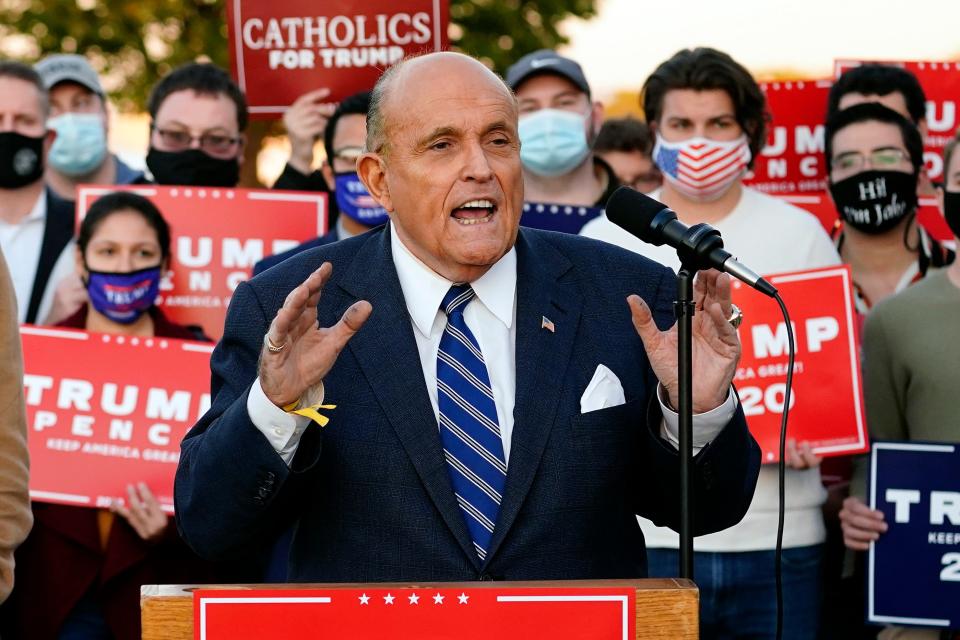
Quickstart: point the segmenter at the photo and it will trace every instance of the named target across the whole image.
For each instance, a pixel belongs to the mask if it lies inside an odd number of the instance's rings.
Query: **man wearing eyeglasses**
[[[941,245],[916,221],[917,191],[923,165],[923,144],[920,132],[914,124],[895,111],[875,102],[859,104],[834,113],[827,121],[825,133],[825,152],[830,169],[829,188],[840,218],[835,238],[840,257],[852,267],[858,310],[864,314],[876,303],[922,278],[930,267],[942,267],[953,261],[954,253]]]
[[[254,266],[255,275],[305,250],[358,235],[388,222],[388,214],[370,195],[358,177],[356,168],[357,158],[363,153],[366,137],[366,116],[370,106],[370,92],[362,92],[348,97],[338,104],[323,128],[323,136],[326,158],[319,171],[324,181],[330,188],[334,196],[331,207],[339,212],[335,226],[325,235],[310,240],[290,250],[265,258]],[[295,165],[295,153],[284,174],[290,174],[290,167]],[[285,117],[289,131],[291,125]],[[275,188],[282,186],[279,180]]]
[[[162,185],[179,185],[233,187],[237,185],[246,140],[243,133],[248,121],[247,103],[241,90],[225,71],[212,64],[191,63],[176,69],[154,86],[148,101],[148,110],[151,117],[150,146],[146,162],[155,182]]]

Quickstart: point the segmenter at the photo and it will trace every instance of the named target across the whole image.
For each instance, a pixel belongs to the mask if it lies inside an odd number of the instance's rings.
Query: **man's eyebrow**
[[[417,141],[417,147],[421,147],[438,138],[446,136],[452,136],[457,137],[460,133],[459,129],[449,126],[443,126],[435,129]]]
[[[509,131],[511,128],[506,120],[499,120],[490,124],[484,129],[483,134],[485,135],[497,131]]]

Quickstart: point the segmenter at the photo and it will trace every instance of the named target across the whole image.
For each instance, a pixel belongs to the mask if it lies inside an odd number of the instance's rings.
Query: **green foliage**
[[[2,55],[19,57],[31,62],[52,52],[74,52],[86,55],[104,78],[105,86],[122,111],[137,111],[142,109],[152,83],[175,66],[194,60],[207,60],[223,66],[229,65],[224,0],[0,0],[0,39],[3,43]],[[451,0],[451,44],[457,49],[479,57],[502,73],[511,62],[526,53],[544,47],[553,48],[567,41],[557,30],[558,23],[568,17],[590,18],[596,14],[596,0]]]

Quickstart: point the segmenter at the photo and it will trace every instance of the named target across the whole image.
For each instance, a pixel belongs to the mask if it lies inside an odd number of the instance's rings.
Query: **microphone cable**
[[[793,326],[786,306],[778,292],[774,297],[779,306],[785,322],[788,338],[788,362],[783,411],[781,417],[778,472],[779,476],[779,486],[778,525],[775,552],[775,571],[777,612],[776,623],[776,640],[782,640],[783,624],[782,550],[785,516],[785,451],[788,417],[792,396],[792,387],[795,359],[795,340]]]

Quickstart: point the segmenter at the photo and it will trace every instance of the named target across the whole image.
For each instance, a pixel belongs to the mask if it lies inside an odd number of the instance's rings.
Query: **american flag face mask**
[[[675,189],[693,200],[706,201],[717,199],[725,193],[733,183],[744,174],[752,157],[747,136],[742,134],[737,140],[721,142],[701,137],[696,137],[678,142],[670,142],[657,135],[653,155],[654,161],[665,177]]]

